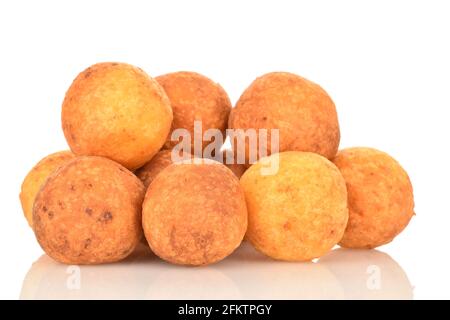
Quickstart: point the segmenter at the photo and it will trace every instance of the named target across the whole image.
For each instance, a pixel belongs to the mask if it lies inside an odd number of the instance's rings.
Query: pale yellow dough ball
[[[337,167],[325,158],[317,154],[291,151],[272,155],[268,158],[264,158],[249,168],[242,176],[240,182],[244,190],[248,211],[248,227],[246,238],[261,252],[275,259],[291,261],[307,261],[322,256],[335,246],[342,237],[348,220],[347,197],[345,182]],[[262,171],[262,167],[275,166],[278,162],[278,170],[272,174]]]

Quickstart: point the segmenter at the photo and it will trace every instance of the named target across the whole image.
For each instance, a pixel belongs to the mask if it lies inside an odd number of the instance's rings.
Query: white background
[[[139,66],[153,76],[179,70],[198,71],[220,83],[228,92],[233,103],[254,78],[269,71],[290,71],[315,81],[327,90],[337,105],[342,133],[341,147],[356,146],[371,146],[385,151],[396,157],[409,173],[414,186],[417,215],[406,229],[394,242],[379,249],[395,260],[412,287],[411,292],[397,297],[406,298],[449,298],[450,242],[449,168],[450,106],[450,8],[447,1],[190,1],[0,1],[0,41],[1,183],[0,244],[0,298],[51,297],[102,297],[101,292],[122,291],[125,297],[141,297],[132,285],[145,282],[141,278],[131,284],[126,275],[137,271],[120,266],[89,269],[87,273],[98,274],[114,269],[111,289],[101,289],[105,283],[95,283],[97,276],[85,277],[83,293],[58,291],[64,281],[53,275],[63,270],[48,260],[41,265],[46,275],[42,281],[30,267],[43,254],[23,216],[18,198],[21,182],[30,168],[46,154],[67,148],[60,126],[60,108],[66,90],[77,73],[94,63],[104,61],[121,61]],[[357,297],[360,283],[352,278],[351,266],[344,275],[335,274],[329,283],[319,270],[326,267],[279,263],[256,258],[254,264],[245,259],[247,247],[234,256],[208,269],[186,269],[170,266],[153,258],[141,265],[144,277],[155,276],[148,288],[139,287],[144,297],[229,297],[233,298],[276,297],[280,291],[285,298],[304,298],[315,288],[319,293],[311,297]],[[253,268],[260,270],[264,276],[246,281]],[[336,283],[347,295],[333,294]],[[318,273],[320,282],[308,282]],[[266,281],[270,274],[281,281]],[[388,289],[390,283],[382,283]]]

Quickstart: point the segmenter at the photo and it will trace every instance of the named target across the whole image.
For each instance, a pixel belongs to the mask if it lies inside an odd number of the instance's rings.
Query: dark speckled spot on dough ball
[[[37,193],[50,175],[57,169],[76,157],[71,151],[60,151],[47,156],[38,162],[30,171],[25,178],[21,186],[20,199],[24,214],[31,228],[33,225],[32,217],[33,213],[33,206]]]
[[[238,180],[230,169],[220,163],[206,159],[199,159],[200,164],[190,163],[172,164],[162,171],[151,184],[147,191],[143,206],[143,224],[145,235],[153,252],[165,260],[176,264],[195,265],[202,265],[214,263],[221,260],[233,252],[241,242],[247,229],[247,213],[244,195]]]
[[[34,229],[38,242],[48,255],[59,262],[70,264],[95,264],[119,261],[129,255],[134,249],[142,236],[141,217],[141,207],[145,191],[142,182],[132,173],[117,163],[105,158],[92,156],[82,156],[71,161],[51,175],[37,195],[33,211]]]

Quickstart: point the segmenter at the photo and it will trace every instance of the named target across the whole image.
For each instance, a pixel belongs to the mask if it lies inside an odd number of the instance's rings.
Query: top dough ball
[[[47,179],[55,170],[64,165],[76,156],[70,151],[61,151],[49,155],[40,160],[30,171],[25,178],[21,186],[20,199],[25,217],[32,228],[33,222],[32,218],[33,212],[33,206],[35,198],[38,192]]]
[[[78,75],[66,93],[62,108],[62,125],[67,142],[74,153],[78,155],[90,155],[103,156],[116,161],[131,170],[138,168],[150,160],[159,150],[163,145],[169,132],[172,121],[172,112],[169,100],[159,84],[139,68],[124,63],[100,63],[90,67]]]
[[[333,161],[340,170],[346,182],[348,191],[349,221],[340,245],[349,248],[374,248],[392,241],[407,225],[414,214],[414,203],[412,186],[407,174],[397,161],[384,152],[369,148],[349,148],[339,152]]]
[[[317,153],[329,159],[333,158],[337,152],[340,139],[340,132],[335,105],[327,93],[318,85],[306,79],[291,73],[283,72],[272,72],[264,75],[256,79],[243,93],[229,117],[229,128],[238,129],[279,129],[279,152],[288,151],[303,151]],[[249,144],[246,140],[246,162],[250,162],[248,152]],[[270,131],[267,143],[267,150],[270,155]],[[236,141],[232,138],[232,142],[236,152]]]
[[[174,117],[172,131],[176,129],[183,128],[188,130],[191,136],[191,148],[190,152],[194,154],[194,121],[202,121],[202,139],[201,144],[202,150],[212,141],[203,140],[203,133],[209,129],[217,129],[221,131],[224,139],[225,132],[227,125],[228,117],[231,110],[231,103],[227,94],[222,87],[203,75],[193,72],[177,72],[159,76],[155,78],[164,89],[170,100]],[[171,141],[170,134],[165,145],[166,148],[173,148],[179,141]],[[195,154],[199,157],[203,154]]]

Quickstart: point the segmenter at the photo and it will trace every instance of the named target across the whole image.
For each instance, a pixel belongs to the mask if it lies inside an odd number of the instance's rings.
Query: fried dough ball
[[[40,160],[30,171],[25,178],[21,187],[21,191],[19,196],[24,214],[30,227],[34,226],[32,216],[34,200],[38,192],[48,177],[57,169],[62,166],[75,157],[73,153],[69,151],[61,151],[49,155]]]
[[[86,155],[103,156],[118,162],[131,170],[138,168],[150,160],[162,147],[168,135],[172,121],[172,112],[169,101],[164,91],[158,83],[139,68],[124,63],[100,63],[90,67],[78,75],[66,93],[62,108],[62,125],[66,139],[72,151],[78,155]]]
[[[227,94],[222,87],[203,75],[193,72],[175,72],[159,76],[155,78],[162,85],[170,100],[173,111],[173,121],[172,130],[182,128],[186,129],[190,132],[191,138],[191,153],[195,154],[194,147],[194,121],[202,121],[202,138],[204,132],[209,129],[217,129],[221,131],[224,138],[229,114],[231,110],[231,103]],[[169,135],[164,147],[171,148],[178,144],[178,141],[171,141],[171,136]],[[203,150],[211,141],[202,139],[201,144]],[[202,156],[200,153],[195,155]]]
[[[262,159],[250,167],[241,178],[240,183],[244,190],[248,211],[248,227],[246,238],[261,252],[275,259],[290,261],[308,261],[321,256],[328,252],[342,238],[348,218],[347,197],[345,182],[338,169],[332,163],[322,156],[311,153],[291,151],[272,155]],[[269,165],[273,166],[278,164],[278,170],[268,174],[263,172],[261,167]]]
[[[165,168],[171,164],[174,163],[172,159],[172,150],[161,150],[146,164],[142,167],[136,171],[136,175],[143,183],[146,188],[147,188],[159,173]],[[185,152],[181,151],[177,154],[177,158],[181,159],[188,158],[184,160],[192,159],[192,155],[184,153]]]
[[[244,195],[238,180],[228,168],[218,162],[207,159],[197,159],[201,163],[185,162],[170,165],[159,174],[148,188],[143,205],[143,226],[146,238],[153,252],[164,260],[177,264],[194,265],[204,265],[214,263],[223,259],[234,251],[239,245],[244,237],[247,226],[247,213]]]
[[[141,220],[141,206],[145,191],[142,182],[132,173],[117,163],[105,158],[93,156],[83,156],[75,159],[59,169],[50,176],[36,197],[33,214],[34,229],[38,242],[46,253],[55,260],[68,264],[95,264],[113,262],[123,259],[133,251],[139,242],[142,235]]]
[[[228,126],[234,129],[279,129],[279,152],[288,151],[303,151],[317,153],[329,159],[334,157],[338,149],[340,138],[340,132],[335,105],[327,93],[318,85],[308,80],[294,74],[283,72],[272,72],[264,75],[256,79],[243,93],[230,114]],[[267,143],[260,141],[263,146],[267,145],[267,155],[271,153],[271,132],[268,132]],[[247,164],[252,162],[249,156],[249,138],[245,139],[246,159]],[[231,141],[235,150],[239,147],[238,139],[232,137]],[[258,159],[262,156],[259,150],[255,148]],[[239,137],[243,137],[241,133],[236,133]]]
[[[348,148],[339,152],[333,161],[340,170],[346,182],[348,191],[349,221],[340,245],[349,248],[374,248],[390,242],[405,228],[414,214],[414,203],[412,186],[407,174],[397,161],[384,152],[369,148]]]

